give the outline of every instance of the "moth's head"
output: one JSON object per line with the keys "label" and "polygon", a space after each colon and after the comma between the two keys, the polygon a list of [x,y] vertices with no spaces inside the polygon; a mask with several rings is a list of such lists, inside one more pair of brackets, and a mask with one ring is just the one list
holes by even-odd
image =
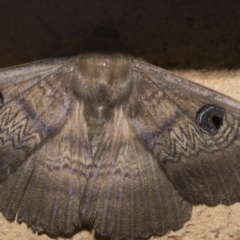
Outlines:
{"label": "moth's head", "polygon": [[78,97],[85,101],[96,102],[96,101],[104,105],[114,105],[122,102],[126,100],[129,96],[131,92],[133,83],[132,62],[130,57],[123,54],[117,53],[112,53],[106,55],[102,53],[88,53],[90,54],[77,55],[75,63],[75,76],[72,81],[73,85],[73,90],[77,97]]}
{"label": "moth's head", "polygon": [[132,57],[124,45],[120,41],[120,33],[115,29],[105,25],[104,27],[96,29],[94,39],[88,44],[88,48],[76,57],[75,66],[75,76],[73,80],[73,89],[77,97],[90,102],[98,101],[102,105],[113,105],[119,103],[128,98],[132,88]]}

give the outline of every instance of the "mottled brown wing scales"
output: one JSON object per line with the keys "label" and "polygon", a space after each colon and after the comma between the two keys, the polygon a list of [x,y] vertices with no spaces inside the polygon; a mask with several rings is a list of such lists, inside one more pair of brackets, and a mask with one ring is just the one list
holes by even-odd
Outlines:
{"label": "mottled brown wing scales", "polygon": [[87,225],[92,224],[98,234],[110,236],[114,239],[134,239],[138,237],[148,237],[154,234],[162,235],[171,229],[175,230],[181,228],[184,222],[190,218],[191,206],[180,197],[152,156],[140,142],[131,128],[126,117],[121,109],[115,109],[114,118],[107,126],[101,143],[95,155],[92,170],[92,175],[87,184],[81,204],[80,213],[80,218],[83,223]]}
{"label": "mottled brown wing scales", "polygon": [[[149,64],[137,62],[138,67],[135,73],[137,81],[141,78],[141,84],[137,85],[131,97],[130,102],[134,102],[138,101],[138,114],[131,116],[132,121],[138,135],[158,160],[178,190],[189,200],[194,203],[205,203],[211,205],[215,205],[221,203],[229,205],[234,203],[240,200],[239,190],[240,186],[239,178],[240,168],[238,155],[240,142],[239,131],[239,103],[215,92],[189,82],[173,75],[162,69],[157,68]],[[198,111],[208,104],[216,105],[225,111],[226,116],[216,134],[211,134],[203,132],[197,124],[196,120]]]}
{"label": "mottled brown wing scales", "polygon": [[[86,124],[82,113],[82,103],[76,103],[70,116],[61,131],[54,137],[46,141],[44,146],[29,158],[27,162],[31,162],[31,174],[25,175],[28,165],[26,164],[18,170],[16,175],[11,175],[9,180],[3,183],[0,193],[0,199],[4,199],[1,206],[6,206],[2,210],[3,214],[9,218],[14,219],[17,210],[17,220],[20,222],[24,221],[32,228],[39,232],[45,231],[51,235],[59,235],[59,233],[72,233],[77,226],[80,226],[79,213],[78,214],[80,202],[86,183],[86,164],[92,162],[89,158],[90,154],[86,148],[89,145],[87,137],[87,129],[83,126]],[[16,188],[20,184],[20,189]],[[12,206],[14,202],[16,206]],[[21,180],[23,177],[24,181]]]}
{"label": "mottled brown wing scales", "polygon": [[[183,156],[179,158],[181,162],[185,162],[181,169],[182,173],[180,177],[180,172],[176,165],[177,164],[166,162],[165,167],[167,172],[172,176],[176,186],[180,189],[184,189],[184,195],[193,202],[206,203],[210,205],[215,205],[221,203],[229,205],[239,201],[240,197],[239,190],[239,169],[240,171],[238,152],[239,154],[239,144],[238,141],[227,147],[222,146],[222,150],[211,151],[212,153],[202,151],[187,161],[187,157]],[[219,142],[215,142],[220,146]],[[235,152],[232,152],[234,148]],[[188,191],[185,189],[188,188]]]}
{"label": "mottled brown wing scales", "polygon": [[18,168],[14,174],[10,174],[8,180],[0,184],[0,207],[1,211],[5,217],[9,220],[14,220],[16,216],[20,202],[28,182],[30,178],[34,168],[34,163],[29,159],[28,159]]}
{"label": "mottled brown wing scales", "polygon": [[[69,88],[69,81],[67,80],[65,75],[67,66],[62,66],[47,75],[38,81],[33,81],[32,85],[28,84],[24,81],[15,83],[14,79],[6,85],[4,81],[0,83],[0,90],[3,96],[4,102],[0,112],[0,139],[2,146],[1,151],[0,174],[1,175],[0,180],[5,178],[18,167],[28,154],[32,151],[45,139],[56,132],[62,125],[66,119],[67,115],[70,111],[73,100],[73,96]],[[17,94],[10,99],[7,91],[5,90],[11,85],[13,89],[22,89],[22,92]],[[23,90],[23,86],[28,88]],[[71,79],[71,72],[69,72],[70,77]]]}
{"label": "mottled brown wing scales", "polygon": [[42,60],[34,63],[11,67],[0,70],[1,88],[1,92],[4,98],[5,105],[7,102],[20,95],[28,89],[38,84],[42,79],[46,79],[48,76],[53,74],[57,72],[62,72],[62,67],[72,60],[71,59],[64,58],[60,59]]}

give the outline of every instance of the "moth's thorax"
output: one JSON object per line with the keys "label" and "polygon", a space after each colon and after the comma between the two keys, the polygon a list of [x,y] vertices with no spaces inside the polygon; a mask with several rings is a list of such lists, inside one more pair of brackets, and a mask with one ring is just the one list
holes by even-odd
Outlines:
{"label": "moth's thorax", "polygon": [[101,138],[100,137],[104,128],[104,126],[113,116],[113,111],[115,107],[128,99],[131,92],[133,83],[132,74],[132,61],[133,57],[127,53],[128,51],[117,39],[106,37],[99,37],[93,40],[84,52],[76,57],[75,62],[75,74],[72,83],[73,90],[77,98],[84,103],[84,115],[88,128],[88,136],[92,146],[93,154],[96,151],[94,150]]}
{"label": "moth's thorax", "polygon": [[85,53],[77,56],[75,63],[75,76],[73,80],[73,88],[76,96],[84,101],[101,103],[99,104],[103,105],[114,105],[125,100],[129,95],[131,91],[132,85],[132,57],[121,53],[114,53],[105,51],[105,52]]}
{"label": "moth's thorax", "polygon": [[89,140],[92,146],[92,149],[94,149],[94,145],[99,145],[96,143],[102,139],[100,138],[99,138],[102,134],[105,125],[113,118],[114,114],[114,107],[102,105],[98,103],[96,103],[84,102],[83,113],[85,119],[88,127],[88,134]]}

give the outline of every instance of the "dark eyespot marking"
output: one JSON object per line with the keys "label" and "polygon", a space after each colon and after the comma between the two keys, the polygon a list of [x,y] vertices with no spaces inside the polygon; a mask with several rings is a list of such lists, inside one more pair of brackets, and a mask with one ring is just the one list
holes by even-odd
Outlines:
{"label": "dark eyespot marking", "polygon": [[202,131],[207,132],[205,133],[215,134],[221,126],[223,123],[224,118],[225,120],[225,114],[224,110],[217,106],[212,105],[208,105],[199,110],[199,111],[197,115],[197,123]]}
{"label": "dark eyespot marking", "polygon": [[0,93],[0,110],[2,108],[4,100],[3,101],[3,96],[1,92]]}

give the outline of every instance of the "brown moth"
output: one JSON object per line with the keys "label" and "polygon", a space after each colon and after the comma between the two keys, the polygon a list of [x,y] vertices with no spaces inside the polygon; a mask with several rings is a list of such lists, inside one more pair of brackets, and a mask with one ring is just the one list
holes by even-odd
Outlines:
{"label": "brown moth", "polygon": [[0,113],[0,210],[7,219],[26,222],[33,230],[56,236],[73,232],[77,228],[88,226],[93,228],[98,234],[116,239],[125,239],[148,238],[153,235],[164,235],[167,231],[180,229],[191,217],[191,205],[203,203],[212,206],[222,203],[228,205],[232,204],[240,200],[240,136],[239,132],[240,118],[240,103],[225,96],[176,76],[167,71],[140,60],[133,58],[119,41],[117,32],[113,29],[106,32],[104,28],[98,30],[96,37],[85,52],[73,57],[45,60],[0,70],[0,79],[1,104]]}

